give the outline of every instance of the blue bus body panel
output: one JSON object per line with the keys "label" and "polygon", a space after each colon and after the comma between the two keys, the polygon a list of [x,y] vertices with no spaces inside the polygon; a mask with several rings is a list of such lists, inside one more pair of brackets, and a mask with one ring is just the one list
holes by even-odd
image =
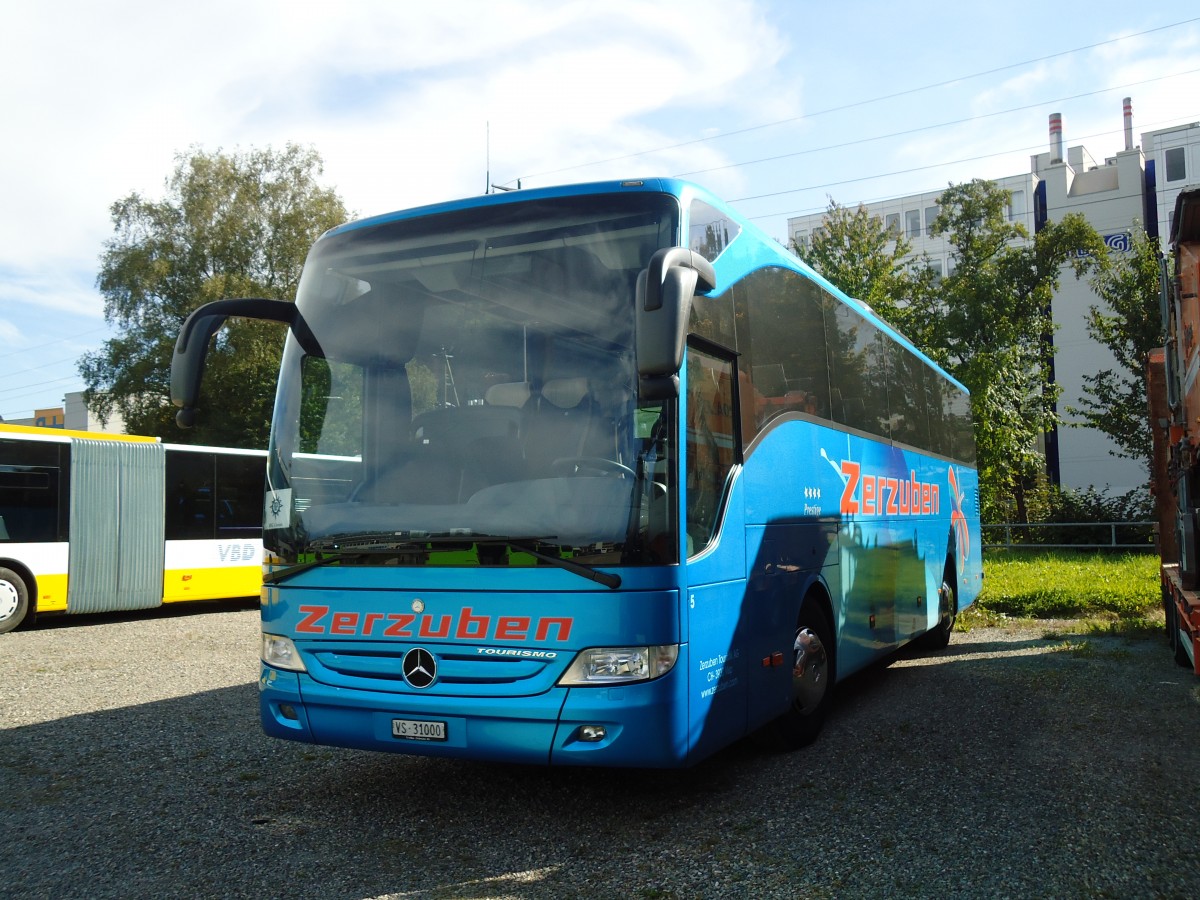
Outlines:
{"label": "blue bus body panel", "polygon": [[744,607],[746,559],[743,517],[744,501],[741,480],[735,478],[728,494],[720,532],[714,545],[687,563],[687,614],[690,660],[688,694],[689,720],[689,741],[694,745],[696,758],[701,758],[743,735],[746,729],[747,663],[744,630],[751,616]]}
{"label": "blue bus body panel", "polygon": [[957,464],[797,417],[779,420],[755,443],[730,487],[718,540],[706,552],[688,561],[684,629],[689,642],[688,729],[693,759],[699,759],[786,712],[791,699],[791,642],[802,601],[816,585],[828,596],[837,636],[837,673],[840,680],[936,626],[940,618],[939,593],[948,559],[956,570],[959,610],[971,605],[982,586],[976,472]]}
{"label": "blue bus body panel", "polygon": [[978,506],[978,478],[973,468],[796,416],[777,419],[749,450],[744,469],[747,534],[758,535],[756,557],[749,565],[750,594],[757,580],[777,582],[773,592],[804,592],[818,571],[829,593],[838,634],[838,675],[847,675],[936,625],[939,619],[938,593],[948,558],[955,569],[959,611],[973,603],[981,588],[982,566]]}

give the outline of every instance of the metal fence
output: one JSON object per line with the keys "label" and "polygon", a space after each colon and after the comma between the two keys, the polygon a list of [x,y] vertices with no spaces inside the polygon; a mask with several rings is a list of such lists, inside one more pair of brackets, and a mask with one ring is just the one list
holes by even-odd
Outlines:
{"label": "metal fence", "polygon": [[1007,523],[982,526],[984,549],[1012,549],[1029,548],[1138,550],[1155,553],[1155,523],[1150,521],[1078,523]]}

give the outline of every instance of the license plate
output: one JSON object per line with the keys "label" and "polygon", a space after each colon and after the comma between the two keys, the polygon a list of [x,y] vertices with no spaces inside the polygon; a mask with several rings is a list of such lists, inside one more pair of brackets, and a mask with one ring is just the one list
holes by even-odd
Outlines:
{"label": "license plate", "polygon": [[392,719],[392,733],[395,738],[401,739],[423,741],[443,741],[447,739],[446,722],[436,721],[401,719]]}

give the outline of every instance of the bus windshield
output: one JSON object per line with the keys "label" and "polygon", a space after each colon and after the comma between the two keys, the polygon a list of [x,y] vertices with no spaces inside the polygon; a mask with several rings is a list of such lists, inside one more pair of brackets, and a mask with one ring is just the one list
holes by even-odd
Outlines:
{"label": "bus windshield", "polygon": [[679,544],[670,488],[676,476],[675,400],[640,402],[633,338],[636,279],[657,249],[678,243],[678,202],[666,195],[633,191],[627,195],[562,197],[364,223],[327,235],[311,252],[296,299],[301,319],[285,349],[270,449],[265,544],[286,562],[334,551],[343,565],[532,564],[548,552],[586,565],[677,562]]}

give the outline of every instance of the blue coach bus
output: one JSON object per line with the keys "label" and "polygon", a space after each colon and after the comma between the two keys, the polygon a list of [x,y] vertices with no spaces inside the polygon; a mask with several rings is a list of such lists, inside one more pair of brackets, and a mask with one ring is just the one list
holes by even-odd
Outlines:
{"label": "blue coach bus", "polygon": [[310,253],[294,304],[248,298],[211,302],[190,316],[177,340],[172,391],[182,425],[194,419],[206,344],[229,315],[271,319],[288,325],[270,443],[265,501],[260,716],[269,735],[313,743],[405,753],[562,765],[665,767],[689,765],[751,732],[787,749],[815,739],[838,681],[914,640],[945,647],[957,613],[973,601],[982,585],[977,483],[968,393],[865,306],[845,296],[710,194],[688,182],[648,179],[487,195],[351,223],[323,235]]}

